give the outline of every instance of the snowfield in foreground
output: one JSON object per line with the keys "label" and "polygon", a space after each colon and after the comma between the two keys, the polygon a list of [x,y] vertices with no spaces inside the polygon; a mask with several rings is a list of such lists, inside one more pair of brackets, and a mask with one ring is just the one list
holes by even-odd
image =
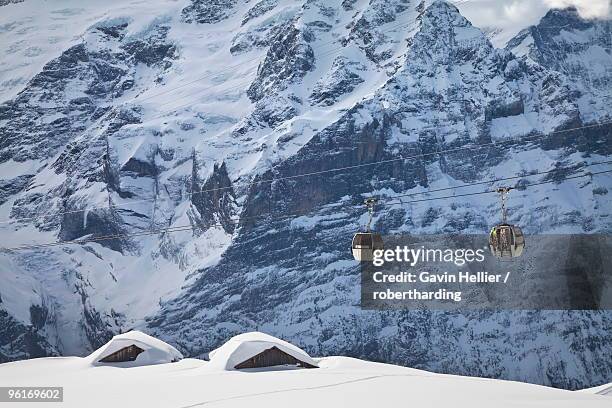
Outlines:
{"label": "snowfield in foreground", "polygon": [[[492,401],[495,407],[610,407],[612,402],[609,396],[594,394],[611,387],[610,385],[580,392],[567,391],[524,383],[437,374],[419,370],[343,357],[330,357],[315,359],[320,369],[299,369],[279,367],[236,371],[217,370],[206,361],[195,359],[185,359],[178,362],[151,366],[127,368],[108,366],[91,366],[87,358],[62,357],[27,360],[0,365],[0,386],[64,386],[64,401],[61,407],[158,407],[181,408],[206,406],[231,407],[298,407],[327,406],[365,407],[388,406],[437,407],[492,407]],[[20,403],[19,407],[36,406],[40,404]]]}
{"label": "snowfield in foreground", "polygon": [[[64,407],[188,407],[209,406],[291,407],[332,406],[361,407],[408,405],[415,406],[490,407],[493,400],[496,407],[609,407],[611,400],[606,396],[612,384],[579,392],[567,391],[524,383],[437,374],[415,369],[342,357],[312,358],[297,346],[260,332],[245,333],[231,338],[225,344],[209,353],[211,360],[185,359],[169,344],[138,331],[131,331],[117,336],[87,357],[44,358],[0,364],[0,386],[29,387],[64,387]],[[288,357],[298,364],[271,366]],[[254,368],[239,368],[248,360]]]}

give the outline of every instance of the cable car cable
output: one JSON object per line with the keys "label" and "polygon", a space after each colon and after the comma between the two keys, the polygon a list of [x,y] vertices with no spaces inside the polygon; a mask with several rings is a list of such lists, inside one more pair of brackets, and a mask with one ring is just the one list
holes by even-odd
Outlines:
{"label": "cable car cable", "polygon": [[[138,233],[122,234],[116,234],[89,238],[64,241],[59,241],[13,247],[1,247],[0,251],[15,251],[33,249],[75,244],[82,244],[106,240],[159,234],[160,233],[169,233],[193,230],[202,228],[223,227],[223,223],[216,223],[203,226],[191,225],[163,228],[155,230],[143,231]],[[430,198],[423,200],[414,200],[405,202],[387,203],[387,205],[392,204],[408,204],[412,203],[470,196],[495,193],[496,191],[489,190],[480,192],[451,196]],[[607,171],[594,172],[565,178],[561,180],[552,180],[530,184],[520,187],[523,188],[528,188],[532,186],[554,183],[560,183],[561,181],[570,180],[607,173],[612,173],[612,169]],[[275,218],[275,220],[281,220],[307,214],[312,212],[311,209],[306,211],[296,212]],[[253,219],[262,219],[262,214],[254,216],[231,220],[227,220],[236,225],[246,220]]]}
{"label": "cable car cable", "polygon": [[[472,183],[464,184],[463,185],[441,188],[419,192],[396,195],[385,197],[382,199],[393,199],[403,197],[407,197],[435,192],[450,190],[453,190],[457,188],[465,188],[478,185],[481,185],[523,178],[528,177],[553,173],[560,171],[567,170],[569,167],[559,167],[551,170],[527,174],[518,176],[514,176]],[[612,160],[608,161],[596,162],[585,164],[584,163],[584,167],[589,167],[599,165],[607,164],[611,164]]]}
{"label": "cable car cable", "polygon": [[[375,165],[385,164],[393,162],[413,159],[440,154],[465,150],[473,150],[497,144],[497,142],[490,142],[490,143],[468,146],[421,154],[407,157],[401,157],[375,162],[365,163],[320,171],[288,176],[266,180],[261,180],[251,184],[256,185],[283,180],[292,179],[323,174]],[[549,135],[562,133],[601,126],[608,124],[612,124],[612,121],[560,130],[524,138],[517,137],[507,139],[499,144],[512,140],[522,142],[533,139],[535,140],[549,136]],[[15,221],[42,218],[47,216],[60,215],[65,213],[58,213],[41,216],[0,220],[0,224]],[[219,191],[233,188],[233,186],[229,186],[195,192],[187,193],[187,197],[213,191]],[[129,205],[142,202],[151,202],[160,201],[157,199],[144,199],[130,202]],[[81,151],[75,162],[75,164],[86,151],[87,147]],[[102,207],[91,207],[88,209],[98,209],[111,208],[108,206]],[[14,209],[25,208],[25,205],[11,207]],[[85,211],[86,209],[64,212],[67,213]],[[114,207],[124,207],[121,205],[115,205]]]}
{"label": "cable car cable", "polygon": [[[0,220],[0,224],[4,224],[35,219],[41,219],[45,218],[101,209],[107,209],[124,208],[131,205],[148,202],[171,201],[171,198],[161,199],[158,198],[154,199],[149,199],[135,200],[125,204],[115,204],[111,206],[108,205],[96,207],[90,207],[51,214]],[[387,197],[389,199],[419,195],[435,192],[486,184],[532,176],[548,174],[567,169],[562,167],[546,171],[519,176],[514,176],[455,186],[419,192],[398,195]],[[210,192],[215,192],[223,190],[232,189],[234,186],[228,186],[196,191],[197,192],[186,193],[185,196],[190,197]],[[287,178],[294,178],[298,175],[259,181],[251,184],[251,186],[283,180]],[[584,164],[585,167],[612,163],[612,160],[608,161],[589,163]],[[349,166],[349,167],[326,170],[322,172],[327,172],[333,170],[338,171],[355,167]],[[371,163],[366,163],[357,166],[373,165],[378,164],[381,162],[375,162]],[[302,176],[312,175],[314,173],[306,173]],[[12,208],[21,208],[26,206],[18,206]],[[404,158],[399,158],[396,160],[407,160]]]}
{"label": "cable car cable", "polygon": [[[464,197],[475,195],[489,194],[493,193],[497,193],[497,189],[493,190],[489,190],[480,192],[468,193],[456,195],[452,195],[440,197],[435,197],[424,199],[414,200],[403,202],[397,201],[394,203],[403,203],[401,204],[415,203],[445,199]],[[589,172],[584,174],[568,177],[563,178],[561,181],[571,180],[584,177],[608,173],[612,173],[612,170],[605,170],[607,171],[593,172]],[[524,186],[519,187],[524,188],[531,187],[539,185],[548,184],[556,182],[556,180],[543,181],[545,182],[530,183]],[[385,202],[384,198],[379,201]],[[395,199],[395,197],[390,197],[390,199]],[[393,202],[387,202],[387,204],[391,204]]]}

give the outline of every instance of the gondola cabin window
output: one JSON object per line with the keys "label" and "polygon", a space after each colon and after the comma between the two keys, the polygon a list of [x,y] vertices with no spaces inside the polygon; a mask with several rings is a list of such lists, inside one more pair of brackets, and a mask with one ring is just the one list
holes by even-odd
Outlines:
{"label": "gondola cabin window", "polygon": [[107,363],[117,363],[124,362],[135,361],[138,355],[144,351],[143,349],[135,345],[130,345],[119,350],[103,358],[98,362]]}

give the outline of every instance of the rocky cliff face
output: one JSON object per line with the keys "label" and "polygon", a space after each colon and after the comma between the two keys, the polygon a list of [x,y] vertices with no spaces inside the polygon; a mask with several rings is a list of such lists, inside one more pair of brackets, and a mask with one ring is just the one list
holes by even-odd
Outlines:
{"label": "rocky cliff face", "polygon": [[[597,49],[605,66],[610,56],[608,20],[583,20],[571,10],[551,11],[538,26],[526,29],[504,49],[497,49],[450,4],[443,2],[262,1],[256,3],[239,1],[191,2],[162,11],[154,20],[119,15],[93,23],[79,42],[48,63],[15,98],[0,105],[0,209],[5,247],[28,243],[94,237],[94,243],[0,252],[0,274],[8,284],[0,288],[0,309],[9,328],[0,338],[0,357],[6,360],[48,354],[84,354],[116,332],[141,327],[178,346],[186,355],[201,356],[236,332],[262,330],[298,343],[316,355],[343,354],[446,372],[522,380],[568,388],[580,388],[609,380],[612,315],[607,311],[537,312],[372,312],[359,309],[359,269],[348,250],[353,233],[365,224],[365,210],[359,207],[365,195],[391,196],[521,174],[518,184],[543,180],[528,174],[561,166],[571,168],[574,175],[611,154],[607,74],[586,77],[572,64],[574,52]],[[611,180],[607,174],[515,192],[509,204],[510,217],[530,234],[561,232],[610,232]],[[497,197],[482,196],[416,203],[400,201],[379,208],[374,227],[385,233],[482,233],[498,218]],[[562,41],[588,32],[588,40],[573,48]],[[548,28],[562,15],[568,30]],[[536,31],[544,35],[527,48]]]}

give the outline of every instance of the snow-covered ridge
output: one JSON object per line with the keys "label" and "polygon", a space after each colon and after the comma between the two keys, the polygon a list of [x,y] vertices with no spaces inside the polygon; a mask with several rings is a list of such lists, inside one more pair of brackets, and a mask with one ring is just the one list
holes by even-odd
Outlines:
{"label": "snow-covered ridge", "polygon": [[562,10],[551,10],[541,20],[538,25],[530,27],[522,31],[507,44],[507,48],[519,56],[525,56],[529,59],[566,75],[577,84],[577,91],[582,93],[579,101],[583,117],[587,120],[609,120],[612,116],[609,107],[612,102],[609,91],[612,81],[612,19],[582,19],[574,7]]}

